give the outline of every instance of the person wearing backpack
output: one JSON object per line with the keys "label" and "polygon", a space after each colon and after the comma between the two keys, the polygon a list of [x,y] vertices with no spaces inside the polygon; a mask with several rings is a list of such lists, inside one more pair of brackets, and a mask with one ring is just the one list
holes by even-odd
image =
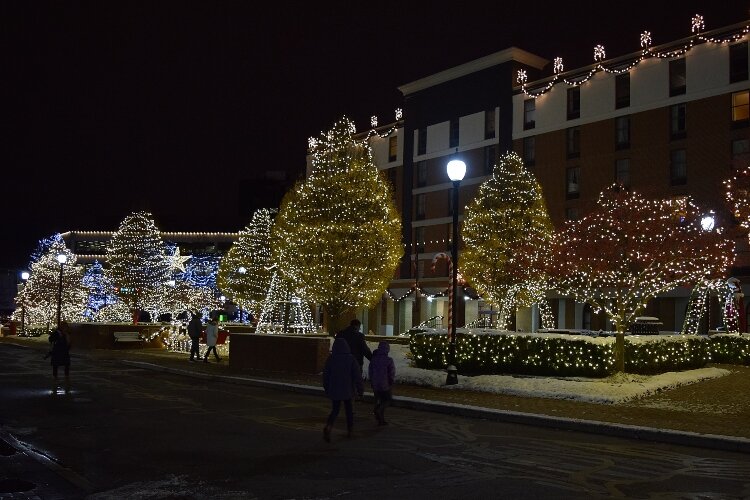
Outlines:
{"label": "person wearing backpack", "polygon": [[392,400],[392,389],[395,379],[395,365],[393,360],[389,355],[390,347],[389,343],[385,341],[381,341],[376,349],[373,353],[368,369],[368,375],[370,379],[376,402],[374,409],[375,418],[380,426],[387,425],[384,416],[385,408],[389,405]]}

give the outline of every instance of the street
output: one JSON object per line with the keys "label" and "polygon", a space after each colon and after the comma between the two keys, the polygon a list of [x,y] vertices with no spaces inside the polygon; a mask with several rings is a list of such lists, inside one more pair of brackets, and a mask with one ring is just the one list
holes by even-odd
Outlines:
{"label": "street", "polygon": [[[750,460],[743,454],[644,442],[463,418],[396,408],[386,410],[387,427],[377,427],[370,402],[355,402],[355,430],[352,438],[347,438],[343,410],[336,423],[330,445],[322,440],[322,429],[330,406],[327,398],[199,379],[133,367],[120,362],[73,357],[70,391],[53,383],[50,364],[35,350],[4,344],[0,346],[0,425],[2,430],[55,462],[63,480],[75,485],[79,498],[428,498],[432,499],[507,498],[745,498],[750,497]],[[7,470],[0,469],[0,477],[8,476]]]}

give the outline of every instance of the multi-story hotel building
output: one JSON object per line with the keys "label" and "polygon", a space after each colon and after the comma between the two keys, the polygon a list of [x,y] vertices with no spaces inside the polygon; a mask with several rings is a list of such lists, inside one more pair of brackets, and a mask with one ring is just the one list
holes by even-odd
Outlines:
{"label": "multi-story hotel building", "polygon": [[[567,220],[584,216],[603,189],[617,180],[649,196],[667,198],[690,196],[700,206],[722,213],[724,180],[750,159],[750,81],[748,77],[748,23],[740,23],[652,48],[643,36],[644,50],[607,61],[599,51],[594,65],[564,72],[544,59],[517,48],[511,48],[399,87],[404,96],[403,119],[379,130],[390,133],[369,137],[378,167],[387,172],[395,187],[398,206],[402,213],[406,255],[386,295],[377,308],[361,315],[367,330],[381,334],[398,333],[434,316],[447,316],[447,268],[442,262],[433,269],[432,260],[437,253],[450,251],[452,206],[446,164],[456,154],[467,163],[467,173],[460,187],[459,211],[473,198],[500,153],[515,149],[540,181],[553,222],[558,228]],[[607,328],[604,318],[594,316],[589,308],[566,297],[550,297],[559,328]],[[649,304],[647,313],[660,318],[664,330],[680,330],[691,290],[678,290]],[[492,312],[469,287],[459,296],[458,325],[469,323]],[[538,328],[538,314],[533,310],[519,310],[515,326],[525,330]],[[738,266],[730,272],[735,276],[746,274],[747,243],[738,240]],[[527,76],[523,86],[518,80],[520,70]],[[541,77],[545,68],[552,76]]]}

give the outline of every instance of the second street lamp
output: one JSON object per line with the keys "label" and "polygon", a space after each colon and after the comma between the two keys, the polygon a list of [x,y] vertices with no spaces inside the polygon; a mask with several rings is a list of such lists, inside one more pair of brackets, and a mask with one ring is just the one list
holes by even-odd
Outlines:
{"label": "second street lamp", "polygon": [[449,312],[449,352],[446,385],[454,385],[458,383],[456,363],[456,309],[458,253],[458,218],[459,186],[466,173],[466,165],[463,161],[454,159],[448,162],[447,167],[447,173],[453,184],[452,193],[452,230],[451,263]]}
{"label": "second street lamp", "polygon": [[[25,296],[21,296],[21,336],[25,336]],[[25,288],[27,282],[30,277],[30,273],[27,271],[23,271],[20,275],[22,283],[18,285],[18,291],[22,293]]]}
{"label": "second street lamp", "polygon": [[59,280],[58,286],[57,305],[57,328],[59,329],[61,321],[61,309],[62,297],[63,275],[63,268],[68,259],[67,255],[63,254],[57,254],[57,260],[60,265]]}

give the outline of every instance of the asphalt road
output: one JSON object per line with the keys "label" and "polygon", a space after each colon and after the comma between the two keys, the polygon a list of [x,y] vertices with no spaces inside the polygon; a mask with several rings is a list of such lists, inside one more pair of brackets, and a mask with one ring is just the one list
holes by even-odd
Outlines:
{"label": "asphalt road", "polygon": [[[448,499],[499,498],[750,498],[750,462],[744,454],[635,441],[393,408],[386,413],[390,426],[377,427],[370,403],[356,403],[354,437],[346,438],[344,412],[339,416],[330,445],[322,440],[322,427],[329,409],[328,400],[309,395],[199,379],[142,369],[118,362],[74,358],[70,390],[53,384],[50,365],[34,350],[0,344],[0,430],[30,450],[49,458],[47,469],[57,480],[45,483],[46,492],[57,491],[58,495],[36,493],[40,498],[308,498],[413,498]],[[0,460],[0,476],[11,477],[10,457]]]}

